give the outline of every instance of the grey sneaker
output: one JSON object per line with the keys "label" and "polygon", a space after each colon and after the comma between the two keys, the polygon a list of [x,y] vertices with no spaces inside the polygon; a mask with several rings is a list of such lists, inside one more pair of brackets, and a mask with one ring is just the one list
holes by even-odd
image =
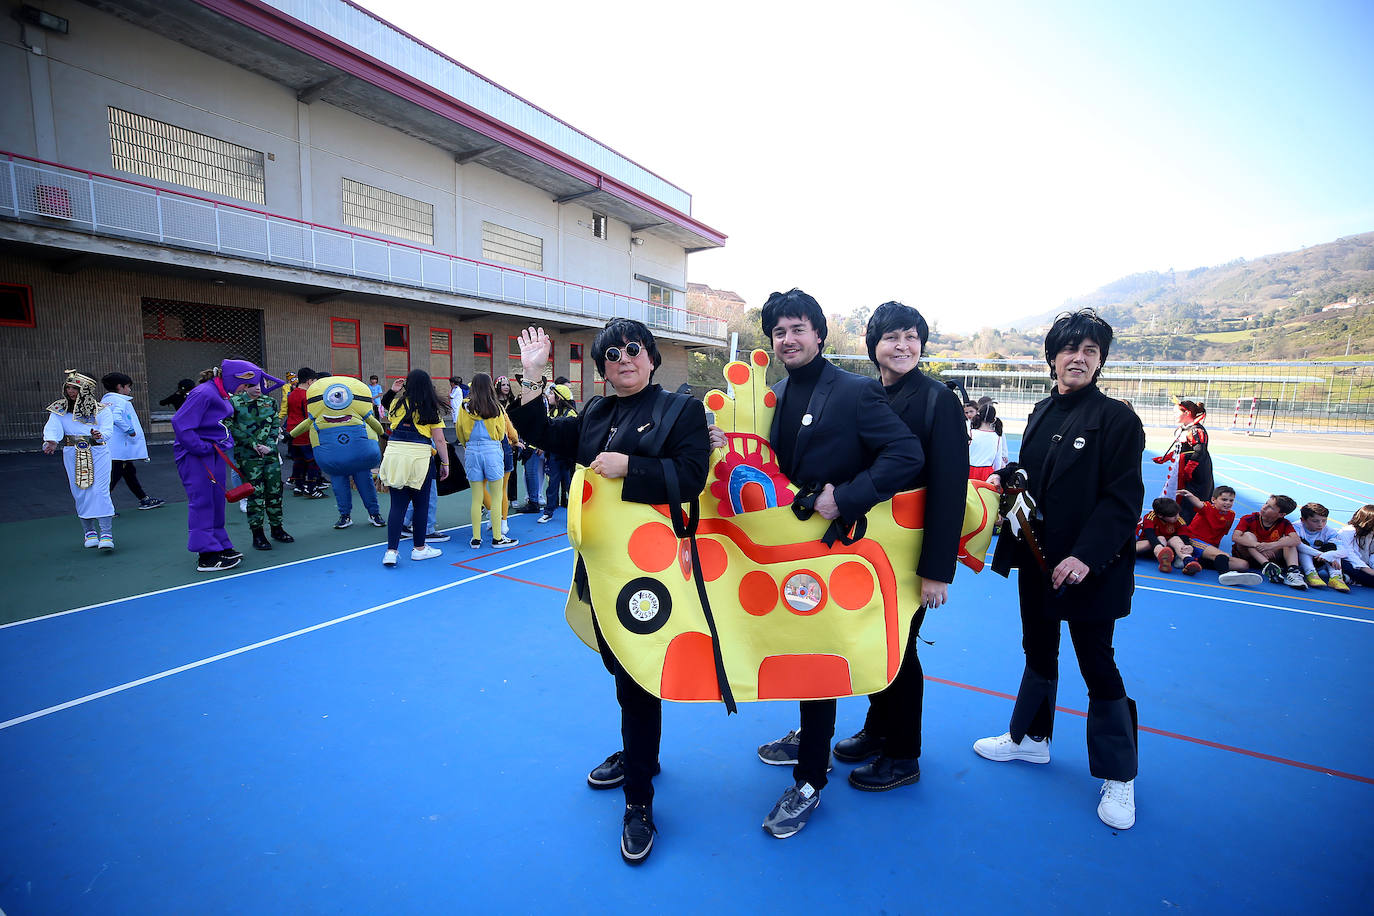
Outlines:
{"label": "grey sneaker", "polygon": [[779,739],[759,746],[758,751],[759,759],[766,764],[775,765],[796,765],[799,760],[800,729],[794,729]]}
{"label": "grey sneaker", "polygon": [[1299,568],[1295,567],[1291,567],[1286,573],[1283,581],[1286,586],[1301,590],[1307,590],[1308,587],[1304,577]]}
{"label": "grey sneaker", "polygon": [[762,825],[764,829],[776,838],[788,838],[801,830],[819,804],[819,790],[814,789],[809,783],[800,783],[787,789],[765,819]]}

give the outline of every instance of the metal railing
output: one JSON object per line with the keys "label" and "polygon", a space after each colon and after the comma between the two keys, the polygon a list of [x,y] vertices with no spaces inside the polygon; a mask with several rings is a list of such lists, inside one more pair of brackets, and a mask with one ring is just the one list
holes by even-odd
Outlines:
{"label": "metal railing", "polygon": [[722,319],[629,296],[352,231],[328,227],[259,210],[0,151],[0,213],[21,221],[212,252],[217,254],[526,306],[599,321],[621,316],[643,321],[651,328],[722,340],[727,326]]}

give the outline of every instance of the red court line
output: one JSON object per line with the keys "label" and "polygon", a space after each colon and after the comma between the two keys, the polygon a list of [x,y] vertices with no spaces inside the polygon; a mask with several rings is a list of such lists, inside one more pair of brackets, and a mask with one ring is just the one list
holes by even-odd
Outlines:
{"label": "red court line", "polygon": [[530,580],[523,579],[499,573],[491,573],[492,577],[504,579],[523,584],[540,587],[558,592],[562,594],[568,594],[568,589],[558,587]]}
{"label": "red court line", "polygon": [[480,567],[472,567],[465,564],[477,560],[509,555],[527,547],[566,537],[566,533],[558,533],[547,537],[530,541],[523,541],[515,547],[505,548],[493,552],[470,555],[467,559],[454,562],[450,565],[479,572],[486,571]]}
{"label": "red court line", "polygon": [[[1140,730],[1154,734],[1272,762],[1278,763],[1368,784],[1374,784],[1374,779],[1321,766],[1272,755],[1146,726],[1139,726]],[[924,680],[1014,701],[1014,695],[936,677],[925,675]],[[1056,711],[1087,718],[1087,712],[1056,705]]]}

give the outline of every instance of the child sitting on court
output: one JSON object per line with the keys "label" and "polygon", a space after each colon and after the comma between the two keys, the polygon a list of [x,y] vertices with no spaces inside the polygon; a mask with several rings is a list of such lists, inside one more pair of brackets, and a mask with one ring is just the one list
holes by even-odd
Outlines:
{"label": "child sitting on court", "polygon": [[1171,572],[1175,555],[1186,562],[1182,571],[1187,575],[1195,575],[1201,568],[1200,564],[1192,558],[1193,548],[1184,541],[1182,533],[1184,524],[1180,516],[1180,507],[1176,501],[1167,497],[1159,497],[1152,502],[1152,511],[1144,515],[1137,527],[1137,554],[1153,556],[1158,562],[1159,570],[1166,573]]}
{"label": "child sitting on court", "polygon": [[1204,502],[1188,490],[1179,490],[1179,498],[1195,509],[1195,514],[1183,531],[1194,549],[1194,556],[1200,558],[1201,562],[1210,564],[1220,573],[1219,582],[1224,585],[1258,585],[1264,580],[1259,574],[1249,571],[1249,564],[1246,560],[1226,554],[1220,548],[1221,541],[1230,530],[1235,518],[1233,507],[1237,492],[1232,487],[1225,485],[1214,487],[1211,502]]}
{"label": "child sitting on court", "polygon": [[1340,530],[1337,541],[1344,553],[1342,564],[1345,580],[1374,588],[1374,504],[1365,504],[1353,514],[1349,523]]}
{"label": "child sitting on court", "polygon": [[1321,573],[1324,569],[1328,574],[1330,587],[1340,592],[1350,591],[1342,576],[1341,561],[1345,555],[1337,543],[1338,529],[1328,524],[1329,510],[1319,503],[1311,502],[1300,509],[1301,523],[1296,529],[1300,539],[1297,546],[1299,562],[1308,586],[1314,588],[1325,588],[1328,583],[1324,582]]}
{"label": "child sitting on court", "polygon": [[[1298,590],[1306,590],[1307,586],[1297,561],[1298,534],[1286,516],[1296,508],[1296,501],[1285,495],[1270,495],[1258,512],[1248,514],[1240,519],[1232,539],[1236,555],[1248,561],[1252,568],[1258,569],[1273,584],[1285,584]],[[1281,557],[1283,566],[1278,562]]]}

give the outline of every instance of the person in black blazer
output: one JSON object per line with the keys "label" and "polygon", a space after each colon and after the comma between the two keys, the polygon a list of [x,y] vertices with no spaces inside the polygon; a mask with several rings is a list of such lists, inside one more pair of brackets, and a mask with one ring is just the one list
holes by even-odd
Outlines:
{"label": "person in black blazer", "polygon": [[893,410],[920,441],[926,464],[913,486],[926,487],[922,546],[916,570],[921,579],[920,606],[912,620],[903,661],[894,681],[884,690],[869,696],[869,709],[860,732],[836,743],[833,754],[841,762],[858,763],[877,757],[849,773],[849,784],[864,791],[885,791],[919,781],[924,677],[918,654],[919,632],[927,610],[944,605],[955,573],[968,484],[968,438],[961,403],[951,389],[920,371],[919,362],[929,337],[928,325],[918,310],[896,302],[883,303],[873,312],[866,326],[866,344]]}
{"label": "person in black blazer", "polygon": [[[677,481],[679,498],[687,499],[705,488],[709,451],[705,409],[699,400],[665,391],[651,379],[662,360],[651,332],[642,322],[620,318],[611,320],[593,342],[593,361],[616,394],[591,400],[580,415],[549,418],[541,402],[541,384],[529,380],[542,378],[552,352],[546,331],[530,327],[519,336],[523,369],[520,403],[508,413],[527,442],[567,461],[573,461],[605,477],[623,479],[622,500],[661,506],[672,501],[666,466],[671,466]],[[596,634],[603,662],[614,677],[621,714],[622,748],[590,773],[587,781],[592,788],[611,789],[623,784],[626,806],[622,824],[621,855],[628,864],[642,864],[651,851],[656,830],[652,817],[653,777],[658,771],[661,730],[661,701],[634,681],[609,649],[598,627]],[[664,400],[673,401],[678,411],[661,410],[659,417],[676,416],[666,434],[653,429],[655,405]],[[573,585],[585,599],[589,596],[587,573],[579,558]]]}
{"label": "person in black blazer", "polygon": [[1115,621],[1129,615],[1134,584],[1134,529],[1145,496],[1141,468],[1145,442],[1142,424],[1129,406],[1102,393],[1095,385],[1113,338],[1112,328],[1090,309],[1059,315],[1045,339],[1045,353],[1056,388],[1034,407],[1024,432],[1018,461],[988,478],[995,485],[1010,485],[1018,469],[1026,473],[1026,489],[1038,507],[1038,516],[1029,526],[1038,540],[1043,560],[1037,559],[1025,536],[1014,538],[1005,524],[994,554],[992,569],[1003,576],[1016,567],[1026,663],[1007,734],[978,740],[973,750],[988,760],[1048,763],[1057,690],[1060,621],[1066,621],[1089,696],[1087,737],[1090,772],[1103,781],[1097,815],[1114,829],[1128,829],[1135,821],[1134,781],[1137,770],[1137,717],[1135,701],[1128,697],[1114,658],[1113,640]]}
{"label": "person in black blazer", "polygon": [[[892,410],[881,386],[874,380],[839,369],[820,355],[828,329],[825,316],[815,298],[798,289],[772,294],[762,310],[763,331],[771,339],[774,355],[784,365],[788,376],[772,388],[778,399],[769,440],[786,477],[805,492],[815,492],[814,511],[834,523],[831,532],[849,531],[873,506],[916,484],[924,463],[920,442]],[[835,699],[801,702],[800,727],[783,738],[759,747],[759,758],[769,764],[792,764],[794,781],[768,815],[763,825],[774,837],[785,838],[802,829],[819,802],[819,793],[826,783],[836,710]],[[724,446],[724,434],[713,428],[713,444]]]}

